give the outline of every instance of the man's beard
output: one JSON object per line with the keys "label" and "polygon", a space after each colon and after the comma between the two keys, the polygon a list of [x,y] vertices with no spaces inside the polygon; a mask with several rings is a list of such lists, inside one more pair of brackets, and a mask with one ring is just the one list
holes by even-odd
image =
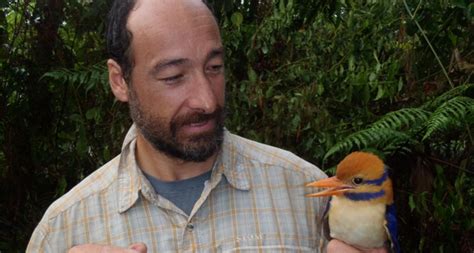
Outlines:
{"label": "man's beard", "polygon": [[[143,110],[133,88],[130,88],[129,97],[129,104],[130,114],[132,119],[147,141],[157,150],[172,158],[176,158],[183,161],[202,162],[206,160],[218,151],[221,146],[223,139],[225,112],[220,105],[213,113],[207,114],[197,112],[193,112],[183,115],[179,115],[171,119],[169,124],[165,118],[155,116],[152,114]],[[184,126],[207,121],[208,120],[214,120],[215,126],[213,130],[195,135],[187,136],[180,136],[180,129]]]}

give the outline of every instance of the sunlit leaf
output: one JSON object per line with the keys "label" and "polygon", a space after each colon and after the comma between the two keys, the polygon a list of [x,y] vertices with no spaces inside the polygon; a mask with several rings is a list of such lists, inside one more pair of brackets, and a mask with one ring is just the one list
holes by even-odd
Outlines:
{"label": "sunlit leaf", "polygon": [[238,12],[234,12],[231,17],[231,20],[234,26],[239,27],[240,27],[243,21],[243,17],[242,13]]}

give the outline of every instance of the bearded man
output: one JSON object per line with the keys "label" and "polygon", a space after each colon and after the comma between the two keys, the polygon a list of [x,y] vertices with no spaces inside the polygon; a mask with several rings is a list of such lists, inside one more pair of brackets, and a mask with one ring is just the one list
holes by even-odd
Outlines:
{"label": "bearded man", "polygon": [[128,132],[123,143],[121,154],[100,168],[51,205],[32,235],[27,252],[136,252],[219,252],[252,251],[287,252],[319,251],[327,244],[321,235],[321,218],[327,201],[317,198],[305,198],[305,183],[327,177],[321,170],[289,152],[252,141],[232,134],[224,128],[225,104],[224,50],[216,21],[209,8],[201,0],[116,0],[110,13],[107,41],[110,58],[107,63],[110,87],[117,100],[128,103],[134,124]]}

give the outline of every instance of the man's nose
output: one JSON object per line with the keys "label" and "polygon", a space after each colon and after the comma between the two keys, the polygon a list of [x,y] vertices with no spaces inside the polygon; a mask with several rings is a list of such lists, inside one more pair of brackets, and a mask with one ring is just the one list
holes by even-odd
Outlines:
{"label": "man's nose", "polygon": [[203,113],[211,113],[215,111],[217,106],[217,100],[215,83],[208,77],[203,72],[198,74],[194,75],[193,81],[191,85],[192,87],[189,92],[188,105],[191,109],[199,111]]}

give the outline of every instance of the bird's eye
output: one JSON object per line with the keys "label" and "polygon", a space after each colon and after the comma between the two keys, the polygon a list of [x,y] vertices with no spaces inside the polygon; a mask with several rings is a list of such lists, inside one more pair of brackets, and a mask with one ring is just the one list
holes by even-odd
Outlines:
{"label": "bird's eye", "polygon": [[359,177],[356,177],[352,179],[352,182],[357,185],[362,183],[363,179]]}

